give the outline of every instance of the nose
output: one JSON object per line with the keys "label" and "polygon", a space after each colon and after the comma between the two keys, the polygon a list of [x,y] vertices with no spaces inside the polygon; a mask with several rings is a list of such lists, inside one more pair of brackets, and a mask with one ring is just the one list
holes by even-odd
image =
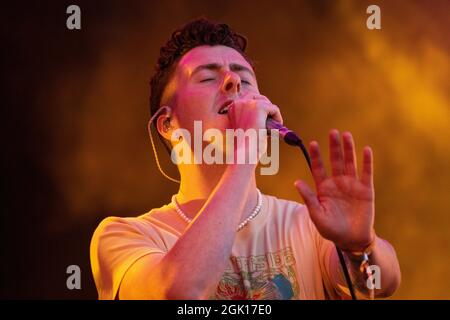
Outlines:
{"label": "nose", "polygon": [[232,72],[228,72],[225,76],[224,81],[222,87],[222,91],[225,93],[229,94],[233,94],[240,93],[241,87],[241,82],[240,78],[236,73]]}

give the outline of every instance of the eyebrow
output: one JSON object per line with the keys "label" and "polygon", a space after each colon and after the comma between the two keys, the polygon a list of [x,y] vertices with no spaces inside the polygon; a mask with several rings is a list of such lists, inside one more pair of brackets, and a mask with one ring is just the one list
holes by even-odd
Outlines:
{"label": "eyebrow", "polygon": [[[206,64],[197,66],[191,74],[192,77],[195,73],[196,73],[203,70],[208,70],[217,71],[219,70],[224,66],[216,63],[209,63],[211,64]],[[230,65],[230,70],[236,72],[242,71],[247,72],[255,79],[256,79],[256,77],[253,71],[247,67],[244,66],[239,64],[233,63],[231,64]]]}

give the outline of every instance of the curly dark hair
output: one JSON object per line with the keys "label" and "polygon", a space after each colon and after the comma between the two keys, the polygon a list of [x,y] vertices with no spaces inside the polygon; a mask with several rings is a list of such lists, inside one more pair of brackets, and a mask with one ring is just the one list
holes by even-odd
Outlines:
{"label": "curly dark hair", "polygon": [[[150,96],[150,112],[152,116],[160,107],[161,99],[165,88],[174,72],[181,57],[193,48],[204,45],[222,45],[230,47],[237,51],[253,66],[252,62],[245,53],[247,45],[247,39],[243,36],[233,31],[227,24],[220,23],[215,23],[205,18],[201,18],[190,22],[173,32],[170,38],[164,46],[160,50],[160,54],[155,68],[155,72],[150,83],[151,87]],[[168,147],[164,140],[158,132],[158,135],[166,147]]]}

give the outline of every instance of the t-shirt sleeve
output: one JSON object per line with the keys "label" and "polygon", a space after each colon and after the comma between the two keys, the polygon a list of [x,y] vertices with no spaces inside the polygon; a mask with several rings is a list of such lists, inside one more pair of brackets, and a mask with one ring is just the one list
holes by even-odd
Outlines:
{"label": "t-shirt sleeve", "polygon": [[155,263],[166,253],[158,231],[151,227],[146,228],[145,232],[135,223],[123,218],[114,217],[110,217],[103,220],[96,229],[92,238],[90,249],[91,266],[98,293],[98,299],[115,299],[119,289],[120,284],[126,272],[137,260],[146,255],[151,254],[155,255]]}

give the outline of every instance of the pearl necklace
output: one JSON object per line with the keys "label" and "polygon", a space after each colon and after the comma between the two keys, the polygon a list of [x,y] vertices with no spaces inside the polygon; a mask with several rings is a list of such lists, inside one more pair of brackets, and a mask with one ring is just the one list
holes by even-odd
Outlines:
{"label": "pearl necklace", "polygon": [[[258,194],[257,204],[250,215],[242,222],[238,225],[237,231],[239,231],[243,228],[253,219],[257,216],[261,209],[263,202],[262,195],[259,189],[257,189],[257,196]],[[186,216],[186,215],[183,211],[179,206],[176,200],[176,196],[174,195],[173,194],[172,201],[172,202],[178,215],[188,224],[192,223],[192,219]]]}

